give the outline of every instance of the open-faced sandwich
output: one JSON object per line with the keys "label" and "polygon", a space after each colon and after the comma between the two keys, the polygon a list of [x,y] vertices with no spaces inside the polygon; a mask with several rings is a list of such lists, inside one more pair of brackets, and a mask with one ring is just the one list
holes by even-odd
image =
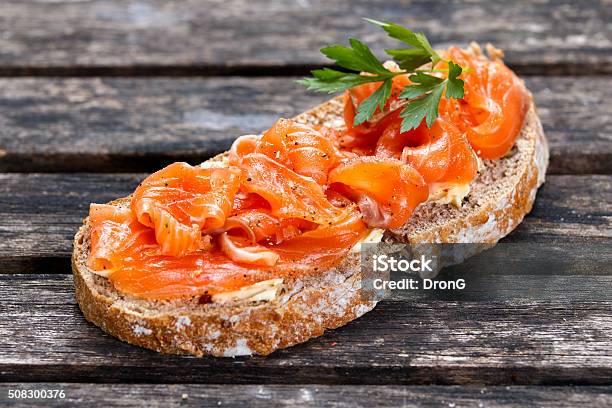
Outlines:
{"label": "open-faced sandwich", "polygon": [[280,119],[262,134],[238,137],[230,151],[197,166],[177,162],[145,178],[132,195],[106,204],[94,204],[74,240],[73,267],[77,300],[86,318],[107,332],[127,342],[166,353],[225,356],[270,353],[320,335],[327,329],[339,327],[371,310],[377,302],[358,296],[361,282],[359,244],[389,239],[406,243],[494,243],[514,229],[531,209],[538,187],[543,183],[548,157],[546,141],[530,95],[523,82],[501,61],[501,52],[488,45],[486,57],[477,44],[435,52],[424,35],[394,24],[373,21],[405,47],[387,51],[395,60],[381,63],[363,43],[351,38],[349,47],[334,45],[321,50],[344,70],[320,69],[301,82],[311,89],[342,94],[292,119]]}

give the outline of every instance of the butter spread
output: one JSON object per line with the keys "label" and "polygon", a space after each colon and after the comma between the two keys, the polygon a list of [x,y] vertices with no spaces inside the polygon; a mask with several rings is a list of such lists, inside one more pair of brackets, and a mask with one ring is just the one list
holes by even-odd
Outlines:
{"label": "butter spread", "polygon": [[282,278],[269,279],[271,280],[262,281],[246,287],[241,288],[238,290],[230,292],[219,293],[212,296],[213,303],[227,303],[237,301],[270,301],[275,299],[282,288],[283,282]]}
{"label": "butter spread", "polygon": [[434,183],[430,185],[429,201],[435,202],[439,204],[451,204],[457,207],[461,207],[462,200],[470,193],[470,187],[469,183],[462,184],[450,183]]}

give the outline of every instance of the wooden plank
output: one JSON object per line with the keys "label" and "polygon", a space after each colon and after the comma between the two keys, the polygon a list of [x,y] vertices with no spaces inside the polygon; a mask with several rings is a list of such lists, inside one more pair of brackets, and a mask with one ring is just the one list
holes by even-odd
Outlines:
{"label": "wooden plank", "polygon": [[526,82],[533,94],[544,129],[549,142],[551,157],[548,172],[554,174],[594,173],[612,174],[612,117],[604,112],[608,97],[612,97],[612,89],[601,92],[596,90],[597,85],[612,84],[612,77],[557,78],[553,77],[526,77]]}
{"label": "wooden plank", "polygon": [[[293,81],[297,78],[251,78],[238,77],[207,79],[0,79],[0,171],[46,172],[77,171],[153,171],[170,162],[180,160],[199,162],[228,148],[238,135],[266,130],[278,117],[291,117],[325,100],[327,96],[307,92]],[[608,102],[612,97],[612,77],[528,77],[527,82],[534,95],[550,143],[551,153],[550,173],[612,173],[612,117],[607,113]]]}
{"label": "wooden plank", "polygon": [[[281,385],[256,385],[142,384],[85,384],[63,383],[38,383],[20,384],[0,384],[0,389],[33,390],[63,389],[67,398],[52,402],[65,407],[77,407],[97,405],[108,407],[143,406],[157,405],[167,407],[197,406],[262,407],[276,406],[287,407],[403,407],[413,406],[426,407],[454,406],[503,407],[512,406],[571,407],[577,406],[606,407],[612,405],[612,389],[608,387],[593,386],[571,387],[540,387],[522,386],[500,387],[426,386],[373,386]],[[51,402],[47,400],[8,400],[5,391],[0,398],[0,405],[32,407],[32,402],[39,403]]]}
{"label": "wooden plank", "polygon": [[[0,217],[3,221],[0,227],[0,273],[23,273],[27,272],[70,273],[69,259],[74,234],[87,214],[90,202],[103,203],[130,193],[145,175],[141,174],[12,174],[0,174]],[[578,248],[588,249],[588,243],[608,242],[612,234],[612,176],[548,176],[547,181],[540,190],[532,212],[507,240],[517,242],[526,242],[538,240],[567,240],[587,243]]]}
{"label": "wooden plank", "polygon": [[180,160],[199,162],[227,149],[235,138],[242,134],[263,131],[281,116],[293,116],[323,101],[327,95],[310,95],[292,79],[263,79],[233,78],[229,79],[195,80],[102,79],[70,80],[30,79],[20,80],[0,80],[0,147],[4,153],[0,160],[0,171],[153,171],[170,162]]}
{"label": "wooden plank", "polygon": [[78,174],[50,175],[28,174],[0,174],[0,217],[3,221],[0,227],[0,254],[0,258],[7,262],[1,262],[0,270],[34,270],[43,268],[50,272],[69,273],[69,256],[74,234],[88,213],[89,203],[94,202],[103,203],[119,197],[129,195],[145,175],[125,174],[102,175]]}
{"label": "wooden plank", "polygon": [[301,345],[278,351],[268,357],[200,358],[161,355],[120,342],[85,321],[75,303],[72,279],[69,275],[0,275],[0,312],[5,318],[0,321],[0,335],[3,340],[3,351],[0,355],[0,381],[104,382],[275,384],[396,384],[563,385],[609,385],[612,377],[612,304],[609,300],[591,301],[573,301],[560,297],[552,301],[479,302],[432,300],[423,301],[389,300],[381,302],[373,311],[344,327]]}
{"label": "wooden plank", "polygon": [[428,0],[362,0],[349,2],[320,0],[281,2],[235,0],[222,2],[193,0],[75,1],[4,0],[0,6],[0,73],[5,75],[138,74],[180,73],[191,74],[257,72],[270,67],[287,66],[300,67],[324,63],[318,48],[333,42],[343,42],[350,36],[362,38],[379,49],[389,44],[383,32],[361,21],[362,17],[394,20],[417,30],[424,30],[437,47],[453,43],[466,44],[470,41],[492,42],[506,49],[509,63],[523,72],[610,73],[612,68],[612,35],[607,25],[612,16],[607,0],[572,1],[568,0],[550,0],[522,3],[514,8],[505,2],[448,0],[432,2]]}

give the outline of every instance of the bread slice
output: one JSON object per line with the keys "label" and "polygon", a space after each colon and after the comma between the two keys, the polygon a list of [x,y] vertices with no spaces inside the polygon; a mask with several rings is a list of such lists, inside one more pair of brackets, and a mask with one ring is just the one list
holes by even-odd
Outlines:
{"label": "bread slice", "polygon": [[[294,345],[323,334],[325,330],[340,327],[374,308],[377,302],[360,296],[361,275],[359,254],[352,251],[340,265],[315,277],[306,277],[282,282],[282,288],[266,300],[247,300],[200,304],[198,298],[170,301],[147,301],[123,294],[115,290],[108,280],[89,271],[86,262],[90,248],[90,226],[87,218],[75,237],[72,260],[76,297],[85,317],[108,333],[126,342],[165,353],[224,356],[235,356],[255,354],[266,355],[278,349]],[[471,192],[460,208],[429,202],[418,207],[410,221],[403,228],[385,232],[385,239],[410,243],[433,242],[471,242],[492,245],[516,227],[531,209],[538,187],[543,183],[548,160],[548,148],[535,107],[531,104],[512,155],[496,161],[484,161],[484,167],[476,181],[472,183]],[[296,117],[302,123],[338,126],[342,124],[342,104],[340,98],[334,98]],[[118,206],[129,205],[129,196],[111,203]]]}

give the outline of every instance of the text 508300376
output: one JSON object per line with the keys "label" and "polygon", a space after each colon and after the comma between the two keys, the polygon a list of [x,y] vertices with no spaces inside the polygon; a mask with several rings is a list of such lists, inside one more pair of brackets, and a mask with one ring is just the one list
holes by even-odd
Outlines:
{"label": "text 508300376", "polygon": [[65,398],[65,391],[61,389],[8,389],[8,399],[61,399]]}

